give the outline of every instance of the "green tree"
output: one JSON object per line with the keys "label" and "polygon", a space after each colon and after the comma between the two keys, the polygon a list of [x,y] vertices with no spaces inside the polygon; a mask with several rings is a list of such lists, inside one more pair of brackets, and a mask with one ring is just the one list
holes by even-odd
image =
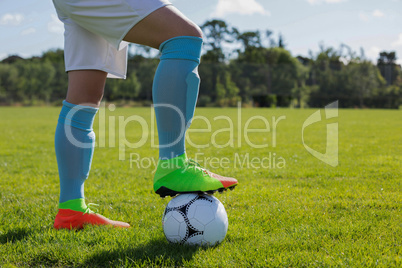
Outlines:
{"label": "green tree", "polygon": [[232,81],[230,73],[227,71],[218,77],[216,88],[216,102],[219,106],[223,107],[225,106],[229,106],[233,107],[237,105],[237,102],[241,100],[239,96],[239,89],[233,81]]}
{"label": "green tree", "polygon": [[311,85],[318,85],[318,90],[311,92],[309,100],[309,106],[316,107],[322,107],[335,100],[339,100],[340,106],[350,101],[347,99],[351,97],[347,91],[346,83],[348,74],[344,70],[344,63],[340,60],[341,56],[338,51],[333,48],[326,48],[321,44],[320,51],[316,56],[311,59]]}
{"label": "green tree", "polygon": [[50,50],[43,53],[40,59],[41,62],[49,62],[52,64],[55,71],[54,77],[50,83],[49,88],[50,92],[50,101],[59,101],[65,98],[68,85],[68,77],[65,71],[64,56],[64,51],[60,49],[55,50]]}
{"label": "green tree", "polygon": [[20,92],[23,92],[23,96],[21,100],[26,104],[34,104],[38,102],[44,102],[49,103],[51,99],[52,89],[50,86],[55,74],[55,70],[52,64],[47,60],[42,62],[38,59],[34,59],[32,60],[16,61],[15,65],[18,70],[19,74],[19,81],[17,85]]}
{"label": "green tree", "polygon": [[394,83],[397,79],[398,74],[398,70],[401,67],[397,65],[396,62],[397,59],[395,51],[389,52],[383,51],[379,53],[379,57],[377,63],[377,65],[383,77],[386,79],[387,85],[393,85]]}
{"label": "green tree", "polygon": [[203,57],[204,60],[210,62],[224,62],[226,58],[224,51],[224,46],[229,43],[234,43],[235,39],[238,32],[235,28],[230,27],[225,21],[221,20],[213,19],[215,20],[210,20],[204,23],[201,27],[204,34],[204,47],[208,50]]}
{"label": "green tree", "polygon": [[18,71],[16,67],[11,64],[1,63],[0,64],[0,104],[11,104],[21,98],[21,92],[17,86],[17,82],[19,78],[18,75]]}
{"label": "green tree", "polygon": [[238,55],[237,62],[242,63],[258,63],[260,64],[265,63],[265,55],[266,49],[262,45],[261,40],[261,36],[259,31],[249,31],[242,33],[237,33],[237,39],[241,45],[241,49],[238,50]]}
{"label": "green tree", "polygon": [[359,102],[359,105],[361,108],[365,107],[365,99],[373,98],[375,94],[379,87],[385,86],[385,80],[381,75],[379,69],[370,62],[365,60],[361,62],[356,63],[352,62],[346,66],[346,71],[348,74],[348,81],[347,81],[350,93],[350,96],[357,98]]}
{"label": "green tree", "polygon": [[217,80],[217,83],[215,87],[216,89],[216,102],[220,107],[226,106],[226,90],[224,84],[221,83],[219,77]]}
{"label": "green tree", "polygon": [[141,100],[145,100],[148,102],[152,101],[152,88],[154,75],[158,65],[159,61],[157,58],[147,58],[140,56],[138,56],[129,61],[128,68],[128,73],[132,72],[136,73],[137,80],[140,84],[137,97]]}
{"label": "green tree", "polygon": [[310,94],[314,91],[317,90],[317,87],[311,86],[307,86],[306,83],[307,80],[309,75],[309,67],[304,65],[299,61],[300,62],[296,64],[296,80],[294,88],[291,91],[292,98],[296,100],[296,106],[302,108],[306,105],[309,99]]}

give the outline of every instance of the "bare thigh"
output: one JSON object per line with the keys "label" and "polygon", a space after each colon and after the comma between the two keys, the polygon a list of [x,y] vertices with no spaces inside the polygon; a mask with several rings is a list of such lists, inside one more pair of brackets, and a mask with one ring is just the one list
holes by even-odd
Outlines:
{"label": "bare thigh", "polygon": [[[138,23],[128,32],[123,40],[152,47],[158,49],[161,43],[169,39],[180,36],[191,36],[202,37],[202,32],[199,27],[186,17],[173,6],[165,6],[153,12]],[[107,75],[107,73],[99,70],[76,70],[68,72],[69,83],[66,101],[71,103],[98,107],[102,99]]]}
{"label": "bare thigh", "polygon": [[153,12],[138,23],[128,32],[124,39],[126,41],[152,47],[158,49],[161,43],[169,39],[180,36],[191,36],[202,37],[202,32],[200,28],[190,20],[183,15],[179,10],[172,6],[165,6]]}

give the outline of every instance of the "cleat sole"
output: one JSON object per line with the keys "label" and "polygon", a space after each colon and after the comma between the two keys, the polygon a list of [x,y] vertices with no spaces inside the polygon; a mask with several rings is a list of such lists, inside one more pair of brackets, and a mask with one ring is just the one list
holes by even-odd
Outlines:
{"label": "cleat sole", "polygon": [[164,198],[168,196],[173,197],[180,194],[195,193],[199,194],[200,195],[206,195],[204,194],[212,195],[217,192],[222,193],[227,191],[227,189],[234,190],[234,189],[237,185],[238,184],[225,188],[223,187],[215,190],[203,191],[183,191],[183,192],[172,190],[168,188],[163,186],[158,189],[155,193],[159,195],[162,198]]}

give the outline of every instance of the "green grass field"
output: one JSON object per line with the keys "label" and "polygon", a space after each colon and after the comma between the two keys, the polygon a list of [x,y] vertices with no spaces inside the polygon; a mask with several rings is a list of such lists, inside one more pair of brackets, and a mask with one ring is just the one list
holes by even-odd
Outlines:
{"label": "green grass field", "polygon": [[[402,267],[402,165],[402,112],[393,110],[339,110],[339,117],[320,122],[305,129],[304,135],[306,144],[317,151],[325,152],[326,134],[326,123],[339,122],[339,166],[332,167],[315,158],[304,148],[301,137],[303,122],[316,110],[268,109],[241,109],[241,132],[247,120],[256,114],[267,118],[271,128],[270,133],[248,133],[249,142],[260,145],[269,144],[266,148],[252,148],[242,135],[238,136],[238,113],[237,109],[199,108],[195,115],[205,116],[211,123],[211,133],[190,133],[191,142],[199,144],[209,144],[212,136],[220,146],[230,142],[230,131],[213,132],[231,127],[226,120],[213,117],[224,115],[233,119],[233,147],[217,148],[213,145],[203,149],[188,146],[188,155],[192,157],[198,154],[198,160],[214,172],[236,177],[240,183],[236,190],[216,195],[225,206],[229,219],[229,229],[223,244],[210,248],[172,245],[165,240],[161,224],[162,213],[170,198],[162,199],[152,192],[153,163],[158,154],[148,136],[145,145],[135,149],[126,148],[123,161],[119,159],[122,155],[119,145],[119,116],[139,115],[150,123],[150,108],[118,108],[114,111],[107,110],[105,116],[107,122],[105,133],[96,133],[102,146],[96,150],[90,176],[86,184],[86,201],[99,204],[99,212],[110,218],[130,222],[133,228],[126,230],[103,227],[87,227],[81,231],[55,231],[52,227],[57,208],[59,190],[57,169],[53,145],[53,139],[59,108],[17,108],[1,107],[0,114],[0,267],[25,266],[132,266],[136,267],[163,266],[218,267]],[[126,139],[133,143],[140,140],[142,132],[139,124],[133,122],[126,125]],[[202,157],[227,158],[226,167],[213,167],[217,164]],[[275,137],[272,130],[272,116],[286,118],[278,123]],[[264,128],[263,120],[254,120],[248,128]],[[191,128],[206,128],[205,121],[195,120]],[[145,159],[140,169],[130,154]],[[257,162],[265,158],[264,167]],[[101,124],[95,122],[95,132]]]}

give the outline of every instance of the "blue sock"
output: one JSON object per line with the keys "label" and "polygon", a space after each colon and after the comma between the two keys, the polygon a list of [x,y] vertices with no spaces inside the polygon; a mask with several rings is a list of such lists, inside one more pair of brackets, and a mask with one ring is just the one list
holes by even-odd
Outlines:
{"label": "blue sock", "polygon": [[154,77],[153,90],[153,97],[159,140],[159,159],[170,159],[185,153],[185,133],[191,123],[193,117],[198,94],[200,79],[198,75],[198,66],[200,62],[202,39],[198,37],[184,36],[170,39],[161,44],[160,49],[161,53],[160,62]]}
{"label": "blue sock", "polygon": [[95,141],[95,134],[92,129],[93,121],[98,109],[87,106],[76,105],[63,101],[63,105],[59,117],[55,135],[55,149],[58,166],[60,183],[60,203],[68,201],[73,199],[84,198],[84,182],[88,176],[91,165]]}

